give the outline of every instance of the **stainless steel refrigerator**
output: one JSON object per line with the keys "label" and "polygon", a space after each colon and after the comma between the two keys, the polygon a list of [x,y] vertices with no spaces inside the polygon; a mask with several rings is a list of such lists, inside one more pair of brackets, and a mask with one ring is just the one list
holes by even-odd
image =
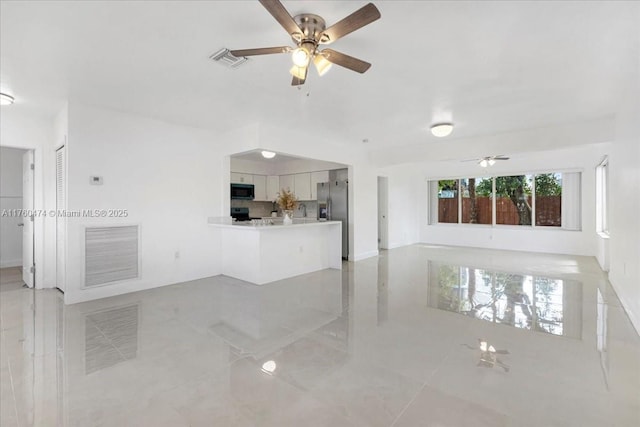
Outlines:
{"label": "stainless steel refrigerator", "polygon": [[342,221],[342,259],[348,259],[349,253],[348,211],[348,181],[340,181],[333,179],[328,182],[317,184],[318,220]]}

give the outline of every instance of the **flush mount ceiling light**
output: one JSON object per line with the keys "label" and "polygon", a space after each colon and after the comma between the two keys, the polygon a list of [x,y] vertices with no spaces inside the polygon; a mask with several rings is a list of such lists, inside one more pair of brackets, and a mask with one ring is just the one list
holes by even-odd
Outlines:
{"label": "flush mount ceiling light", "polygon": [[438,123],[440,124],[435,124],[430,128],[433,135],[437,137],[445,137],[451,134],[453,129],[453,124],[449,123]]}
{"label": "flush mount ceiling light", "polygon": [[290,53],[294,64],[290,71],[293,76],[292,85],[297,86],[303,85],[306,81],[308,69],[312,61],[321,77],[330,69],[332,63],[359,73],[365,73],[372,64],[331,49],[320,49],[321,45],[329,44],[381,18],[379,11],[371,2],[331,26],[327,27],[325,20],[318,15],[305,13],[292,17],[279,0],[259,0],[262,5],[278,22],[286,30],[296,47],[284,46],[251,49],[231,50],[230,54],[237,58],[260,55]]}
{"label": "flush mount ceiling light", "polygon": [[0,93],[0,105],[10,105],[14,103],[14,97],[4,93]]}
{"label": "flush mount ceiling light", "polygon": [[274,152],[263,150],[261,153],[263,157],[267,159],[271,159],[275,157],[276,155],[276,153]]}

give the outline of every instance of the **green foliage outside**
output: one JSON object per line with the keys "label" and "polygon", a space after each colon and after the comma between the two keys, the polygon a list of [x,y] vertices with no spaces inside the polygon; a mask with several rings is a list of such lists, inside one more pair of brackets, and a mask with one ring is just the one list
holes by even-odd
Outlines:
{"label": "green foliage outside", "polygon": [[439,180],[438,183],[438,188],[439,192],[445,190],[457,190],[457,183],[458,181],[454,179],[455,180]]}

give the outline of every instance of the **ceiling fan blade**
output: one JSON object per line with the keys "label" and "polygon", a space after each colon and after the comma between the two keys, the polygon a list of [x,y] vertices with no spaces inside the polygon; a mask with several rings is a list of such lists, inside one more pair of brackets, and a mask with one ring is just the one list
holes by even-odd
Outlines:
{"label": "ceiling fan blade", "polygon": [[261,55],[272,54],[286,53],[291,51],[291,47],[287,46],[278,47],[258,48],[253,49],[233,50],[229,52],[236,57],[241,57]]}
{"label": "ceiling fan blade", "polygon": [[280,24],[290,35],[297,33],[303,34],[301,30],[289,13],[279,0],[259,0],[260,2],[267,10]]}
{"label": "ceiling fan blade", "polygon": [[331,49],[324,49],[321,53],[328,61],[332,63],[349,69],[357,72],[362,73],[366,72],[371,66],[371,64],[367,62],[361,60]]}
{"label": "ceiling fan blade", "polygon": [[501,156],[497,156],[493,157],[493,160],[508,160],[511,158],[507,157],[500,155]]}
{"label": "ceiling fan blade", "polygon": [[363,27],[375,21],[381,17],[379,10],[371,2],[325,30],[322,34],[321,39],[328,39],[321,41],[323,43],[331,43],[346,35]]}
{"label": "ceiling fan blade", "polygon": [[305,83],[308,71],[308,66],[304,68],[304,78],[301,79],[301,78],[294,76],[293,77],[291,85],[294,86],[300,86],[304,84]]}

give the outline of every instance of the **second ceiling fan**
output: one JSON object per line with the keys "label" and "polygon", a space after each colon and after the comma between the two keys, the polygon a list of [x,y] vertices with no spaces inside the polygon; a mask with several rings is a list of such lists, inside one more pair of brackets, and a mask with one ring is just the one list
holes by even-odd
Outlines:
{"label": "second ceiling fan", "polygon": [[360,73],[365,73],[372,64],[331,49],[319,49],[320,45],[329,44],[348,34],[373,22],[381,17],[380,12],[371,2],[328,28],[323,18],[313,14],[302,14],[292,17],[279,0],[258,0],[289,34],[297,47],[286,46],[237,50],[230,50],[231,54],[237,57],[241,57],[292,52],[293,67],[289,71],[293,75],[292,86],[298,86],[304,84],[311,61],[321,76],[327,72],[333,63]]}

